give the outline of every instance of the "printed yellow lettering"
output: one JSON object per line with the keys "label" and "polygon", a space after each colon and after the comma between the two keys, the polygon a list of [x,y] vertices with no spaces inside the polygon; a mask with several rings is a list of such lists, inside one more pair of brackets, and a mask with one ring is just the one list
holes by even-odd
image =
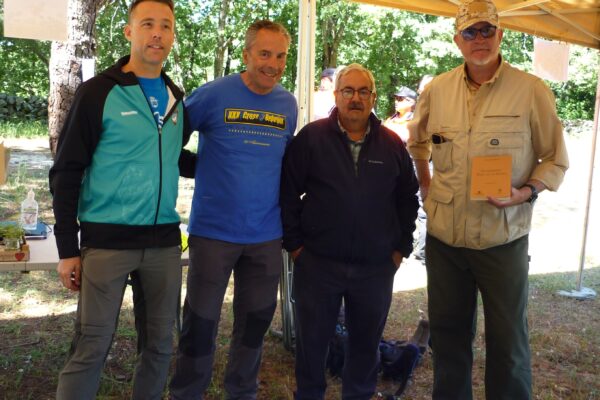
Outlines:
{"label": "printed yellow lettering", "polygon": [[229,111],[228,114],[228,119],[236,120],[239,119],[240,115],[240,112],[238,111]]}
{"label": "printed yellow lettering", "polygon": [[246,111],[243,114],[243,119],[246,120],[255,120],[259,118],[259,114],[257,113],[253,113]]}
{"label": "printed yellow lettering", "polygon": [[284,120],[283,117],[267,113],[265,117],[265,120],[268,122],[272,122],[278,125],[282,125],[284,124]]}

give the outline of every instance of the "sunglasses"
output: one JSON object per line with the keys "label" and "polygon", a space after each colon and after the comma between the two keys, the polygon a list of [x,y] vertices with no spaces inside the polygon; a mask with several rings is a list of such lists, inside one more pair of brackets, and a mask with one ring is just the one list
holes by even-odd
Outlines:
{"label": "sunglasses", "polygon": [[467,41],[471,41],[475,39],[478,33],[480,33],[482,37],[486,39],[491,37],[495,35],[497,27],[492,25],[487,25],[479,29],[470,27],[461,31],[460,33],[463,39]]}

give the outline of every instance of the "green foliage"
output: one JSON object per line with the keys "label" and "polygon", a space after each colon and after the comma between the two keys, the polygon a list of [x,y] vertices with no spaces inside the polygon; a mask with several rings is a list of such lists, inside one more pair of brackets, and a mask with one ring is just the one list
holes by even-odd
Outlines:
{"label": "green foliage", "polygon": [[572,46],[571,50],[569,68],[569,81],[562,83],[549,83],[555,95],[559,117],[563,119],[581,119],[592,120],[594,116],[595,98],[596,89],[598,78],[598,68],[600,64],[600,56],[597,50],[588,49],[580,47]]}
{"label": "green foliage", "polygon": [[504,33],[501,50],[503,57],[512,65],[516,67],[530,72],[532,68],[533,50],[533,36],[520,32],[505,30]]}
{"label": "green foliage", "polygon": [[[407,86],[415,89],[421,76],[425,74],[437,75],[462,64],[462,57],[453,41],[454,28],[452,19],[405,12],[389,8],[375,7],[344,0],[319,0],[316,5],[317,13],[315,39],[316,81],[322,69],[358,62],[372,70],[376,78],[378,94],[376,110],[383,119],[393,112],[392,94],[397,86]],[[176,41],[165,68],[186,93],[215,78],[215,60],[218,52],[223,53],[223,70],[216,73],[228,74],[243,71],[242,54],[246,27],[256,19],[268,18],[283,23],[292,36],[286,69],[281,84],[294,93],[296,82],[298,19],[298,0],[178,0],[176,4]],[[49,90],[48,67],[50,52],[50,42],[8,38],[1,36],[0,44],[0,93],[27,98],[33,95],[46,98]],[[559,114],[563,118],[592,119],[598,63],[598,51],[572,46],[570,80],[565,83],[549,83],[556,96]],[[127,0],[105,1],[99,11],[96,26],[97,62],[96,71],[102,71],[129,52],[129,44],[122,33],[127,20]],[[528,71],[532,70],[533,36],[506,30],[503,39],[502,54],[511,64]],[[226,10],[224,29],[219,29],[219,17]],[[0,30],[3,26],[3,18],[0,14]],[[0,106],[0,121],[5,119],[2,115]]]}
{"label": "green foliage", "polygon": [[96,71],[99,72],[104,70],[111,66],[120,58],[129,54],[129,42],[124,38],[123,30],[127,22],[127,17],[128,2],[121,0],[107,2],[105,6],[100,9],[96,21],[96,41],[97,45],[96,58]]}
{"label": "green foliage", "polygon": [[47,123],[44,121],[0,121],[0,138],[26,138],[47,137],[48,131]]}
{"label": "green foliage", "polygon": [[17,238],[17,239],[21,238],[24,234],[24,230],[21,226],[17,224],[7,223],[0,223],[0,238]]}

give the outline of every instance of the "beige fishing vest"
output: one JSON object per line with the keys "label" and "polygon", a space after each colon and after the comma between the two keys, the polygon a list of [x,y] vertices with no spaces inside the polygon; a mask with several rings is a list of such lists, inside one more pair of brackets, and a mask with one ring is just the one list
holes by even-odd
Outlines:
{"label": "beige fishing vest", "polygon": [[460,67],[439,77],[430,88],[430,112],[427,125],[427,136],[438,135],[443,139],[439,144],[432,144],[433,177],[424,206],[427,213],[427,232],[451,246],[482,249],[510,242],[528,233],[531,227],[532,205],[527,202],[500,210],[485,201],[470,201],[471,160],[476,156],[512,155],[512,186],[518,188],[528,180],[537,162],[533,149],[530,123],[534,85],[539,79],[503,63],[493,80],[481,86],[472,100],[478,105],[471,116],[467,107],[468,89],[464,80],[464,68]]}

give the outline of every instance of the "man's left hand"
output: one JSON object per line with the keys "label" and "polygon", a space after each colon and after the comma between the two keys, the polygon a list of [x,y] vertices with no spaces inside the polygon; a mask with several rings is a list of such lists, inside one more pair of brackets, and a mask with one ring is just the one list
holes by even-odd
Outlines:
{"label": "man's left hand", "polygon": [[509,207],[515,205],[521,204],[525,202],[530,198],[531,194],[531,190],[527,187],[523,187],[519,189],[512,187],[511,190],[511,195],[510,199],[505,200],[501,200],[497,198],[489,197],[487,199],[488,203],[489,203],[500,209]]}

